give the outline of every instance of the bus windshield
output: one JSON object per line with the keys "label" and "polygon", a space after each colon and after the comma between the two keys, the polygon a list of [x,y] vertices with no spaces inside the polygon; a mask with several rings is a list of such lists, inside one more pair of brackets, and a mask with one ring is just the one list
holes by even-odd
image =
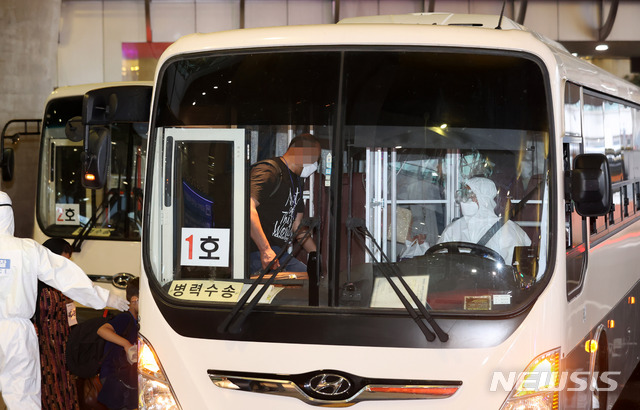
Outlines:
{"label": "bus windshield", "polygon": [[82,185],[82,159],[83,145],[82,141],[75,142],[66,138],[65,127],[71,118],[82,115],[83,95],[55,99],[50,101],[46,108],[40,163],[39,190],[37,209],[37,220],[44,234],[51,237],[77,238],[86,227],[85,237],[96,239],[128,240],[139,241],[141,229],[142,191],[143,180],[142,176],[146,147],[146,123],[115,123],[109,124],[111,135],[111,156],[108,180],[104,188],[99,190],[85,189]]}
{"label": "bus windshield", "polygon": [[[260,252],[252,235],[251,213],[257,167],[279,166],[256,206],[266,235],[282,239],[278,248],[301,263],[290,265],[282,257],[275,281],[263,295],[257,309],[346,309],[362,313],[396,312],[405,308],[392,284],[402,279],[431,311],[475,315],[502,314],[518,310],[530,303],[547,281],[550,221],[550,116],[548,80],[540,62],[528,54],[458,49],[332,48],[325,49],[208,53],[169,62],[160,73],[156,99],[152,173],[156,179],[152,196],[148,240],[143,250],[157,291],[174,300],[173,306],[231,307],[261,272]],[[319,144],[317,171],[305,178],[282,161],[291,140],[302,134],[312,134]],[[292,187],[289,202],[300,193],[302,206],[285,210],[268,207],[281,184]],[[317,252],[298,245],[295,239],[310,231]],[[301,214],[306,218],[299,225],[286,223]],[[268,226],[262,216],[271,213],[275,222]]]}

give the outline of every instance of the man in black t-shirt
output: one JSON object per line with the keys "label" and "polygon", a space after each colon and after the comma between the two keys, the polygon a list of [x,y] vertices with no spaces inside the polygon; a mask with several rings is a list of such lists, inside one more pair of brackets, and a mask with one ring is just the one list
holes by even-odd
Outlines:
{"label": "man in black t-shirt", "polygon": [[[304,206],[302,199],[303,180],[316,171],[321,152],[321,148],[317,139],[310,134],[301,134],[293,139],[283,156],[260,162],[253,167],[251,173],[251,242],[250,271],[255,272],[267,266],[288,243],[291,236],[298,228],[303,216]],[[282,270],[289,272],[307,272],[307,266],[296,258],[292,258]],[[315,258],[316,244],[310,236],[300,245]],[[286,251],[272,267],[277,268],[289,257]],[[302,230],[296,239],[301,239],[304,234]]]}

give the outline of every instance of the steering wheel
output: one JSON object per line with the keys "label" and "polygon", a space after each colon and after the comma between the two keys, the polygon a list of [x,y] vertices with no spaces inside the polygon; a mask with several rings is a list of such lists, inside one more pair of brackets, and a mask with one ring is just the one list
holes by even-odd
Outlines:
{"label": "steering wheel", "polygon": [[504,267],[505,263],[503,257],[496,251],[488,247],[474,243],[466,242],[443,242],[432,246],[427,250],[425,254],[443,253],[458,254],[470,254],[490,259],[502,264]]}

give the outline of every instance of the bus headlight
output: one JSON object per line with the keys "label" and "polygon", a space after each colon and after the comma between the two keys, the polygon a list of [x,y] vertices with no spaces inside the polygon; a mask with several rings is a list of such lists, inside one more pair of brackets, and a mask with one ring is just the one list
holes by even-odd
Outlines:
{"label": "bus headlight", "polygon": [[149,343],[143,336],[139,335],[138,338],[138,395],[139,409],[148,410],[179,410],[180,408],[175,398],[169,382],[155,352]]}
{"label": "bus headlight", "polygon": [[529,364],[525,370],[519,377],[515,385],[507,399],[500,410],[518,410],[523,409],[546,410],[557,410],[559,406],[559,365],[560,349],[558,348],[539,355]]}

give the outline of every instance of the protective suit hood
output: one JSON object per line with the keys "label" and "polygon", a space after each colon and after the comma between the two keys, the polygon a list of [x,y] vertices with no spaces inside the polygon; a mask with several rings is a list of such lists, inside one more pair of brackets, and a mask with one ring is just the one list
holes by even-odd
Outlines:
{"label": "protective suit hood", "polygon": [[[495,213],[497,189],[493,181],[482,177],[474,177],[465,182],[475,195],[480,209],[472,216],[465,216],[451,223],[444,231],[439,242],[458,242],[456,241],[478,243],[481,239],[493,226],[499,218]],[[529,246],[532,242],[525,232],[514,221],[508,221],[487,241],[486,246],[499,252],[506,262],[511,264],[514,246]]]}
{"label": "protective suit hood", "polygon": [[476,196],[479,208],[477,212],[472,216],[465,216],[462,218],[466,222],[469,238],[471,242],[477,242],[498,219],[498,217],[495,213],[494,209],[496,205],[495,198],[497,191],[495,184],[489,179],[481,177],[474,177],[465,182]]}
{"label": "protective suit hood", "polygon": [[0,190],[0,390],[7,409],[41,410],[41,382],[38,341],[34,326],[30,319],[34,314],[38,300],[38,280],[60,291],[66,296],[83,305],[97,309],[102,309],[108,305],[120,309],[119,298],[103,288],[94,285],[81,268],[68,259],[53,253],[32,239],[14,237],[14,217],[9,196]]}
{"label": "protective suit hood", "polygon": [[0,235],[14,235],[14,216],[12,206],[12,202],[9,196],[4,192],[0,191]]}
{"label": "protective suit hood", "polygon": [[475,194],[479,204],[480,211],[488,211],[495,216],[494,210],[496,206],[495,198],[497,194],[497,190],[494,182],[489,179],[480,177],[475,177],[466,181],[466,183],[474,194]]}

